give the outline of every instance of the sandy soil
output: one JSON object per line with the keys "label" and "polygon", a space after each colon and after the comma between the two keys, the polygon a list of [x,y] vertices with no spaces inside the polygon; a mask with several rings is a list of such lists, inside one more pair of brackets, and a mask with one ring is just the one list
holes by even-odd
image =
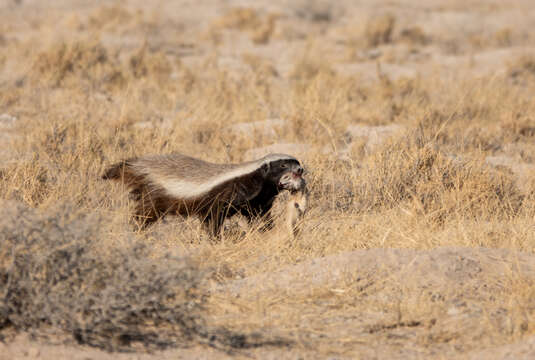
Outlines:
{"label": "sandy soil", "polygon": [[[327,316],[320,320],[333,329],[329,342],[342,345],[344,333],[357,335],[359,341],[354,342],[353,352],[365,358],[447,358],[455,356],[455,348],[438,344],[422,348],[419,339],[426,336],[436,336],[454,332],[460,328],[477,328],[480,321],[495,321],[505,327],[499,311],[486,315],[485,303],[511,278],[520,278],[524,281],[535,281],[535,256],[519,252],[481,248],[439,248],[431,251],[419,251],[407,249],[374,249],[334,255],[284,268],[274,273],[263,274],[213,287],[211,291],[217,296],[240,298],[252,298],[264,295],[290,296],[301,293],[309,293],[316,288],[329,288],[334,296],[339,292],[350,291],[340,283],[359,287],[359,295],[377,303],[388,302],[394,298],[411,299],[428,295],[438,299],[447,299],[445,311],[432,318],[426,317],[410,319],[387,319],[382,312],[372,312],[367,308],[333,316]],[[272,359],[315,358],[314,352],[301,348],[264,348],[233,351],[229,353],[209,347],[198,347],[168,350],[149,354],[109,353],[88,347],[52,345],[29,339],[27,335],[21,334],[8,342],[0,345],[2,359],[26,358],[35,359],[194,359],[247,357]],[[474,350],[466,353],[466,359],[528,359],[535,356],[535,338],[527,337],[523,341],[483,350]],[[393,353],[387,342],[378,347],[375,343],[375,334],[380,333],[405,340],[399,353]],[[333,359],[354,358],[341,354],[328,357]],[[379,287],[378,291],[367,294],[367,289]]]}

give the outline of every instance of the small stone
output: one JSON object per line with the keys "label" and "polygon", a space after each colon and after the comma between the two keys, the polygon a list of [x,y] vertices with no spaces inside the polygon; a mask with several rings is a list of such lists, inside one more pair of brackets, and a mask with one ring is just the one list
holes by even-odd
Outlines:
{"label": "small stone", "polygon": [[358,124],[348,126],[346,130],[346,136],[348,141],[351,142],[356,138],[367,138],[366,147],[367,151],[373,150],[383,143],[389,138],[401,132],[405,128],[402,126],[397,124],[393,124],[381,126],[370,126]]}
{"label": "small stone", "polygon": [[24,351],[24,355],[29,358],[38,358],[40,355],[40,351],[38,348],[32,347]]}
{"label": "small stone", "polygon": [[283,129],[287,122],[282,119],[273,118],[275,119],[270,119],[259,121],[240,123],[234,124],[224,128],[223,133],[234,136],[249,136],[260,135],[265,137],[276,138],[279,132]]}
{"label": "small stone", "polygon": [[163,130],[167,130],[172,128],[172,123],[170,120],[166,119],[159,119],[157,120],[151,120],[136,122],[133,126],[138,129],[149,129],[158,128]]}
{"label": "small stone", "polygon": [[17,118],[8,114],[4,114],[6,113],[0,115],[0,128],[4,128],[4,129],[8,128],[12,128],[15,124],[17,120]]}
{"label": "small stone", "polygon": [[451,316],[454,316],[460,314],[461,311],[456,307],[451,307],[447,310],[447,314]]}

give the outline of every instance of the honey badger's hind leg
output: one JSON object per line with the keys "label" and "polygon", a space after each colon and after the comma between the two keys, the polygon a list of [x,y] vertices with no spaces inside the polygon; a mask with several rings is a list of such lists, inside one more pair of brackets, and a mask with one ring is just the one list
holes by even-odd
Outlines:
{"label": "honey badger's hind leg", "polygon": [[240,213],[246,218],[249,223],[260,219],[262,222],[261,226],[258,227],[258,230],[262,232],[268,231],[273,228],[274,224],[274,220],[272,214],[272,208],[275,195],[261,196],[264,194],[261,194],[240,208]]}
{"label": "honey badger's hind leg", "polygon": [[134,223],[138,226],[140,230],[144,230],[149,227],[157,221],[163,217],[157,210],[157,209],[149,206],[151,205],[144,202],[140,202],[136,207],[133,215],[133,219]]}
{"label": "honey badger's hind leg", "polygon": [[132,198],[137,202],[136,209],[135,207],[133,218],[134,223],[142,230],[143,230],[149,227],[157,221],[165,217],[170,210],[162,200],[155,196],[151,196],[146,189],[142,189],[136,188],[131,191]]}
{"label": "honey badger's hind leg", "polygon": [[224,209],[214,206],[207,211],[204,215],[200,216],[201,221],[207,230],[212,236],[216,237],[220,237],[222,228],[225,218],[225,214]]}

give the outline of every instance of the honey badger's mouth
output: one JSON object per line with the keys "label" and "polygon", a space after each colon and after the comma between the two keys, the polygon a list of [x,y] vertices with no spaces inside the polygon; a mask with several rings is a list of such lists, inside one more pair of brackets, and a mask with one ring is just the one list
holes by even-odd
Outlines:
{"label": "honey badger's mouth", "polygon": [[303,188],[305,182],[301,175],[301,174],[296,173],[290,171],[281,176],[281,177],[278,184],[279,189],[281,189],[293,191],[299,190]]}

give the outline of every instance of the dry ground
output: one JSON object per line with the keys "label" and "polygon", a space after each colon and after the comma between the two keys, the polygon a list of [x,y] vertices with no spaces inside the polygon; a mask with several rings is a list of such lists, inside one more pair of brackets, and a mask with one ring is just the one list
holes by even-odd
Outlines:
{"label": "dry ground", "polygon": [[[535,9],[531,0],[375,1],[215,1],[73,1],[0,0],[0,195],[2,209],[0,227],[0,358],[217,358],[238,357],[271,358],[535,358],[535,100]],[[293,241],[283,232],[261,233],[229,223],[223,240],[214,243],[204,232],[197,221],[171,218],[145,232],[136,231],[127,222],[131,205],[122,188],[98,178],[108,164],[130,156],[177,151],[215,162],[240,162],[271,151],[294,153],[305,164],[311,195],[302,235]]]}

